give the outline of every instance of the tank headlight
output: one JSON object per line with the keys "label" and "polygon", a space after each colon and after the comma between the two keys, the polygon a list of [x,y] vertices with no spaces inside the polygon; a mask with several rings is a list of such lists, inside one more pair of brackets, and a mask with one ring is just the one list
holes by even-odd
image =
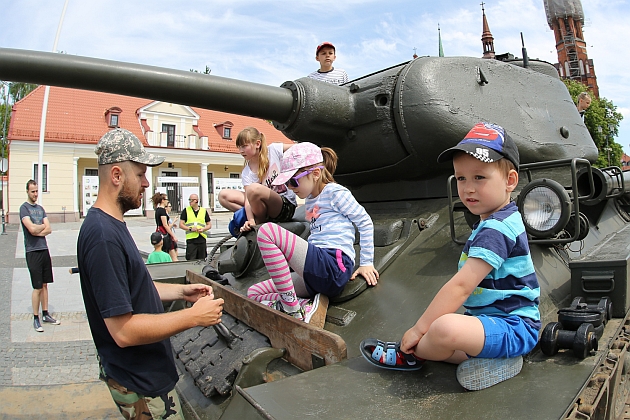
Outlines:
{"label": "tank headlight", "polygon": [[540,179],[533,181],[526,185],[520,194],[517,201],[517,205],[522,216],[526,231],[531,235],[538,238],[549,238],[559,233],[566,225],[570,217],[571,209],[571,201],[567,192],[562,185],[555,181],[548,179]]}

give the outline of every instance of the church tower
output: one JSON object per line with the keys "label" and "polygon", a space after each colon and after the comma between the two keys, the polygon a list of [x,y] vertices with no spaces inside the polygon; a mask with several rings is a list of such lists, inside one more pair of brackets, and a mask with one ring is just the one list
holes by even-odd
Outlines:
{"label": "church tower", "polygon": [[597,99],[599,95],[594,67],[592,59],[588,59],[582,28],[584,21],[584,14],[580,0],[544,0],[545,10],[549,27],[554,31],[556,42],[556,48],[559,62],[555,65],[561,77],[578,81],[588,86]]}
{"label": "church tower", "polygon": [[483,1],[481,4],[482,8],[483,22],[483,29],[482,36],[481,40],[483,45],[483,54],[482,58],[495,59],[495,54],[493,41],[494,39],[490,31],[486,16],[484,7],[485,3]]}

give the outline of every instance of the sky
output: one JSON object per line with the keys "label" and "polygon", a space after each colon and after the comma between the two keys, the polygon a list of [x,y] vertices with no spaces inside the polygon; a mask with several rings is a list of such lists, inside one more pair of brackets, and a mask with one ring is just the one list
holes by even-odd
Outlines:
{"label": "sky", "polygon": [[[445,56],[463,56],[480,57],[483,53],[481,41],[482,21],[481,0],[414,1],[410,0],[270,0],[266,1],[230,0],[107,0],[69,0],[56,50],[70,54],[184,70],[211,68],[211,74],[275,86],[304,76],[318,68],[315,58],[315,47],[326,40],[336,45],[336,67],[345,69],[351,79],[410,60],[415,52],[419,56],[438,56],[438,23]],[[624,116],[616,140],[630,155],[630,56],[627,43],[630,32],[630,0],[581,0],[585,17],[584,34],[589,58],[594,60],[600,95],[612,101]],[[557,62],[554,33],[547,24],[543,0],[487,0],[484,6],[497,54],[509,52],[520,58],[522,31],[530,60],[536,58],[553,63]],[[65,0],[0,0],[0,47],[52,51]]]}

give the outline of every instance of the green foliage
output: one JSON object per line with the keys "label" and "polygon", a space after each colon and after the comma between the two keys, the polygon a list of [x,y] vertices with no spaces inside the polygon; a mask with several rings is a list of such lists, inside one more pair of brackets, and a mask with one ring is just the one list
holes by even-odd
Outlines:
{"label": "green foliage", "polygon": [[603,97],[595,98],[593,94],[589,92],[588,87],[581,83],[568,79],[563,79],[564,82],[575,104],[577,104],[577,97],[580,93],[585,91],[589,93],[592,99],[591,105],[586,111],[584,117],[584,122],[599,152],[598,160],[594,163],[594,167],[621,166],[621,159],[624,153],[622,146],[614,140],[618,133],[619,122],[623,119],[623,115],[617,111],[617,107],[609,100]]}
{"label": "green foliage", "polygon": [[[5,102],[7,98],[1,97],[2,103],[0,103],[0,158],[7,157],[8,155],[8,142],[6,141],[11,115],[11,105]],[[0,94],[5,92],[0,89]]]}
{"label": "green foliage", "polygon": [[9,84],[9,93],[12,99],[13,103],[17,102],[22,99],[31,92],[38,86],[37,84],[17,82],[13,82]]}

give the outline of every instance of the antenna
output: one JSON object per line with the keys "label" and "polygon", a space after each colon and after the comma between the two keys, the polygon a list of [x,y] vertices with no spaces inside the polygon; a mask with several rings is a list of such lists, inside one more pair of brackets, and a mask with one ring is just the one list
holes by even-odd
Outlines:
{"label": "antenna", "polygon": [[528,68],[529,64],[529,62],[526,48],[525,47],[524,41],[523,34],[521,31],[520,33],[522,44],[522,48],[523,62],[523,66],[524,68]]}

